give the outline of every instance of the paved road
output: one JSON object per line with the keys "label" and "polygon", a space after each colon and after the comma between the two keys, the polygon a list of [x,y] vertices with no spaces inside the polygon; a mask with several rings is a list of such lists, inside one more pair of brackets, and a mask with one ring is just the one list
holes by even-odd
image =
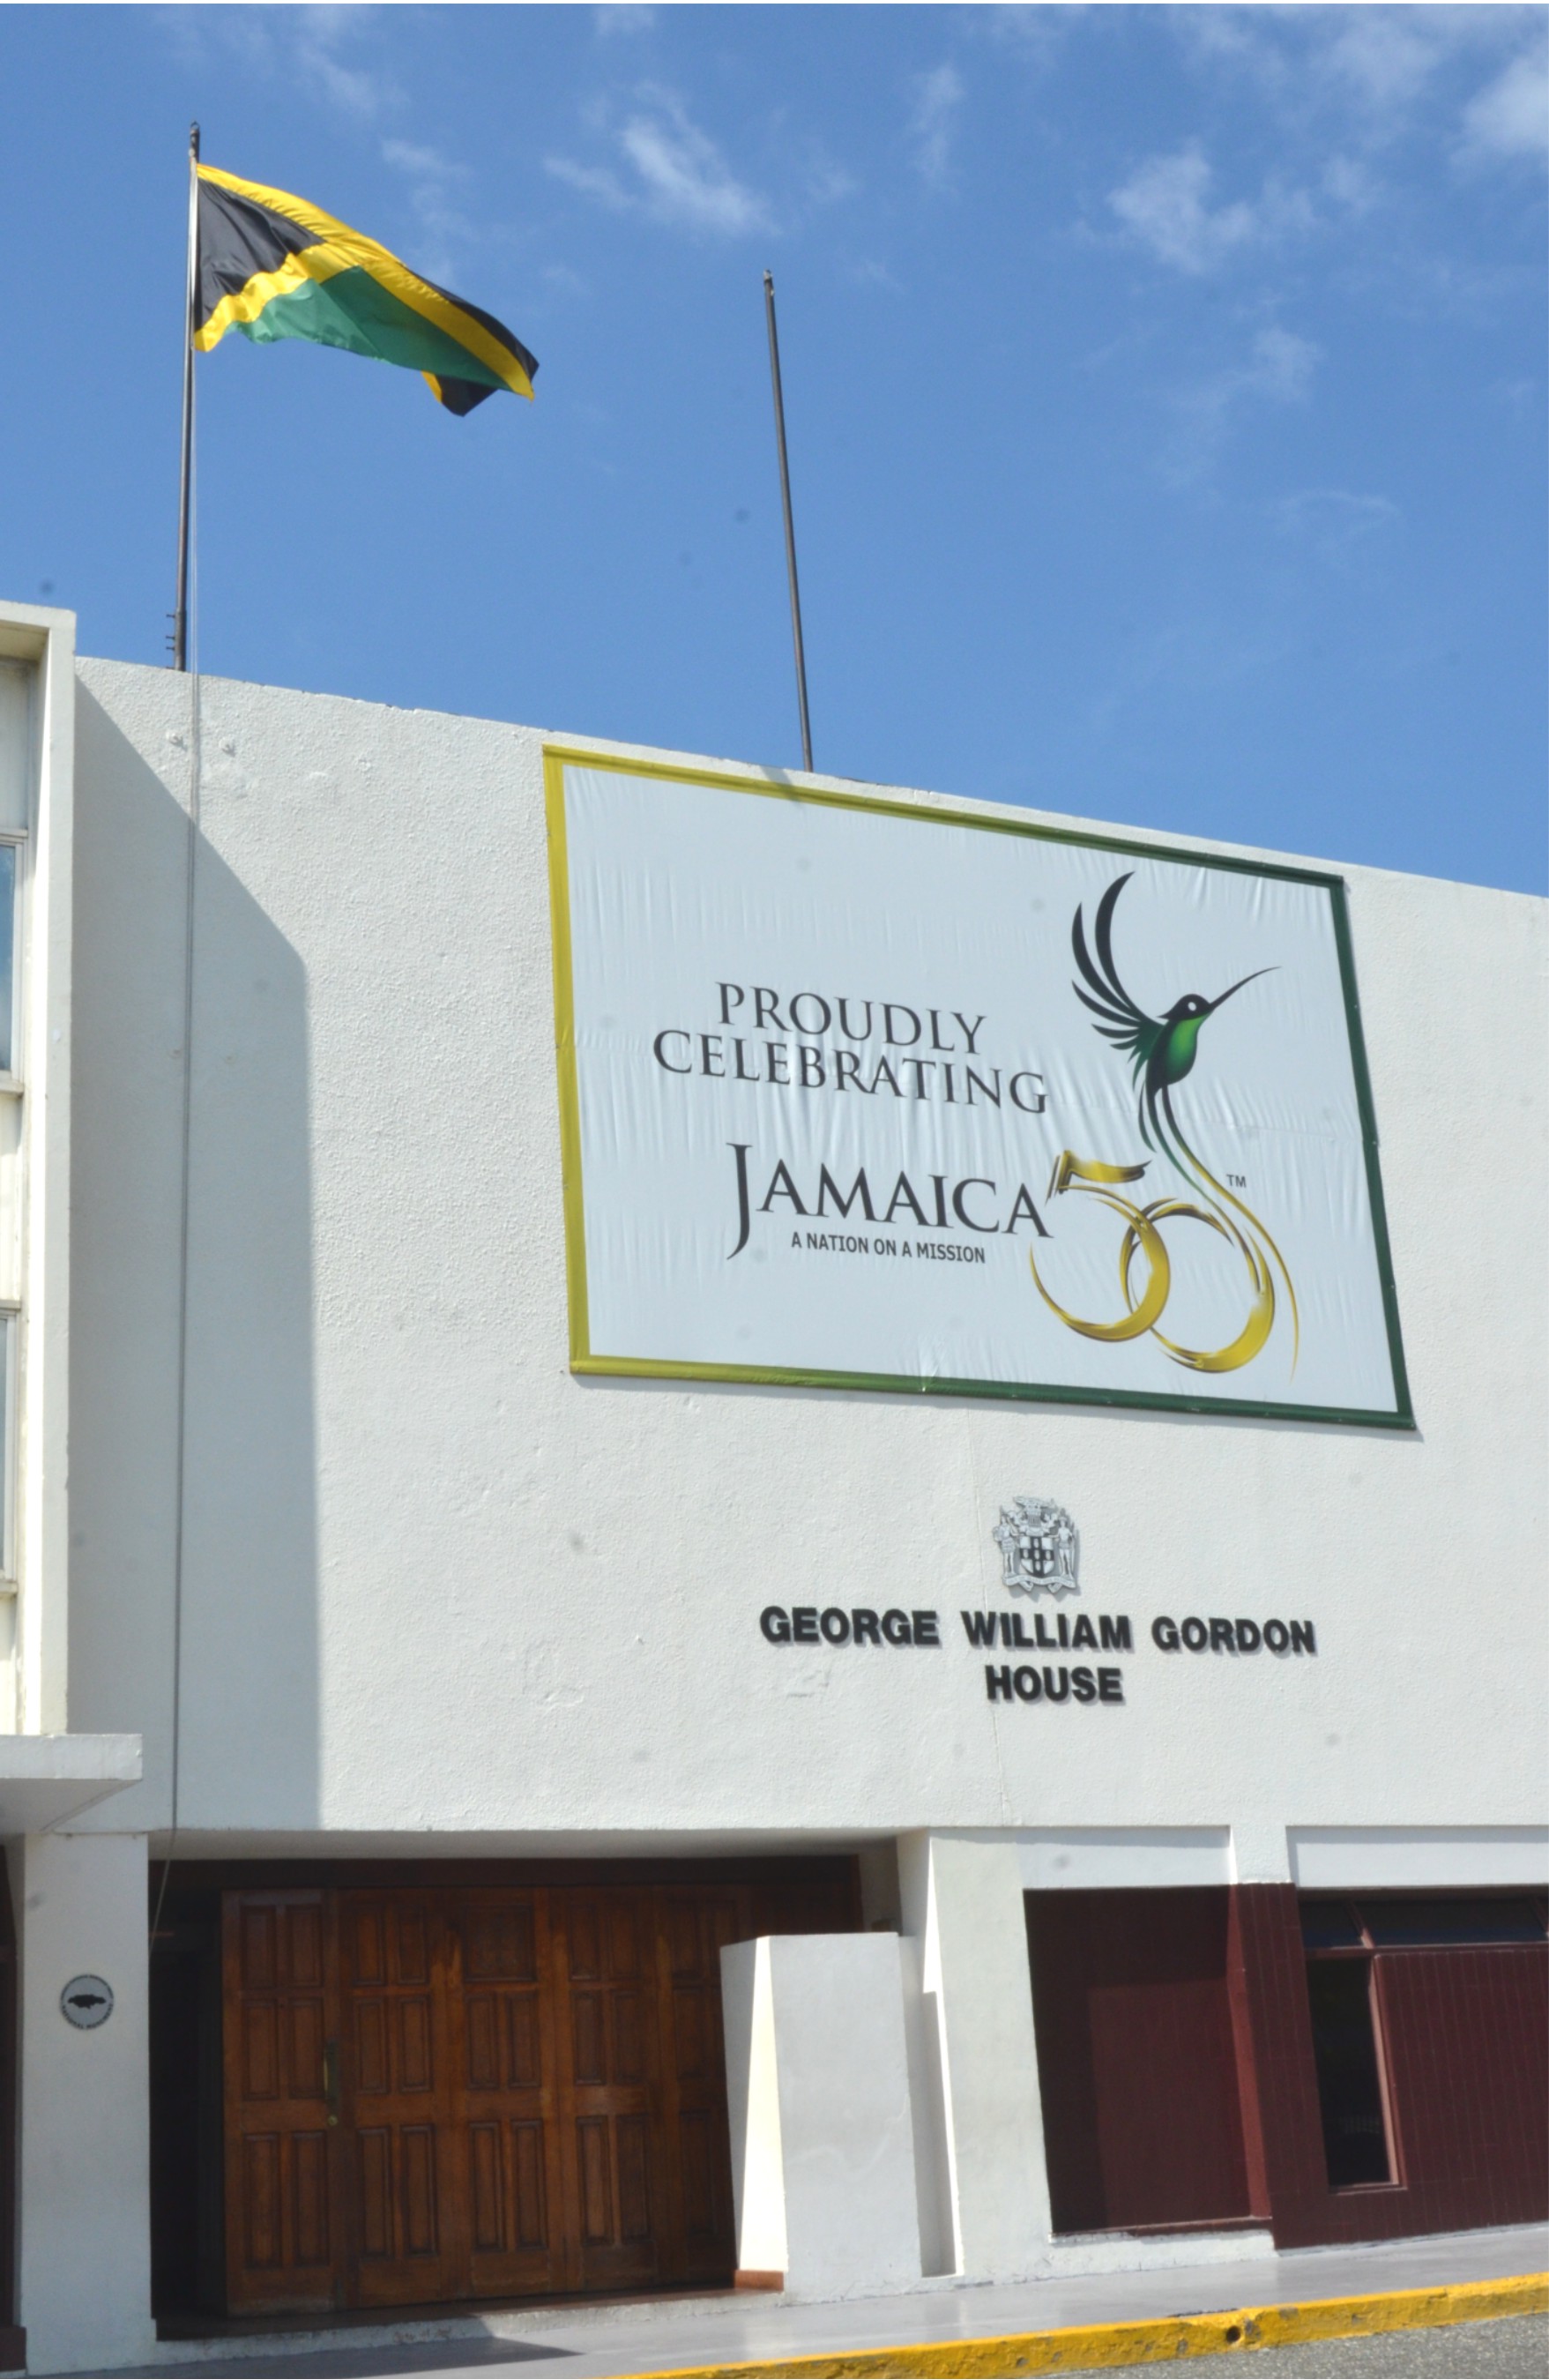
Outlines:
{"label": "paved road", "polygon": [[[1190,2358],[1181,2368],[1188,2374],[1212,2374],[1228,2365],[1244,2380],[1365,2380],[1365,2374],[1391,2380],[1549,2380],[1549,2315],[1531,2315],[1462,2325]],[[521,2376],[533,2361],[549,2361],[552,2348],[524,2349],[513,2341],[441,2342],[364,2352],[345,2349],[285,2360],[247,2357],[173,2367],[165,2380],[238,2380],[284,2374],[284,2380],[397,2380],[397,2375],[437,2374],[440,2380],[492,2380],[501,2374]],[[1103,2372],[1071,2373],[1063,2380],[1115,2380],[1113,2366]],[[1122,2367],[1143,2375],[1156,2366]]]}
{"label": "paved road", "polygon": [[[1535,2314],[1475,2324],[1253,2350],[1246,2358],[1241,2350],[1192,2358],[1180,2368],[1188,2374],[1215,2374],[1228,2364],[1249,2380],[1357,2380],[1359,2375],[1385,2375],[1385,2380],[1466,2380],[1474,2375],[1492,2375],[1494,2380],[1549,2380],[1549,2315]],[[1111,2368],[1107,2373],[1071,2374],[1068,2380],[1115,2380]]]}

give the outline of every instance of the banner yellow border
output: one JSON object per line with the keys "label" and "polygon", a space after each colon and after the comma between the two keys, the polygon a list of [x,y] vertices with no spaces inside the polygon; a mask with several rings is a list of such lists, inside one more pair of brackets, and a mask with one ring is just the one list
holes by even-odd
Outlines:
{"label": "banner yellow border", "polygon": [[[1147,842],[810,784],[778,774],[734,774],[545,743],[543,759],[552,928],[555,1029],[565,1232],[570,1369],[577,1375],[650,1378],[902,1394],[968,1396],[1005,1402],[1055,1402],[1329,1423],[1406,1430],[1417,1427],[1408,1389],[1378,1160],[1376,1129],[1361,1024],[1343,878],[1325,871],[1176,848]],[[599,1354],[590,1347],[580,1110],[574,1014],[572,928],[564,791],[567,766],[1091,848],[1180,865],[1304,883],[1323,889],[1330,897],[1351,1060],[1361,1122],[1374,1238],[1384,1302],[1395,1404],[1392,1412],[1056,1385],[704,1364],[679,1359],[623,1357]]]}

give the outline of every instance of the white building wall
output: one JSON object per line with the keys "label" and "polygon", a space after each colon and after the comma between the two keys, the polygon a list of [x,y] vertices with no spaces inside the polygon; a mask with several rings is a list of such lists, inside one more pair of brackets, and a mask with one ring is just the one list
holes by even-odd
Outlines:
{"label": "white building wall", "polygon": [[[96,2372],[148,2354],[152,2343],[150,2282],[146,1846],[143,1836],[54,1833],[30,1836],[10,1847],[9,1881],[18,1917],[19,2129],[18,2319],[28,2334],[29,2368],[37,2373]],[[115,1998],[110,2018],[93,2030],[79,2030],[64,2020],[60,1998],[67,1985],[82,1974],[107,1980]]]}
{"label": "white building wall", "polygon": [[[423,1838],[503,1847],[836,1840],[921,1830],[1190,1829],[1231,1840],[1233,1876],[1289,1878],[1287,1827],[1472,1828],[1540,1823],[1531,1721],[1543,1687],[1537,1604],[1544,1536],[1542,1069],[1543,905],[1520,896],[1358,868],[1346,871],[1416,1433],[1269,1422],[569,1376],[539,735],[534,731],[206,680],[198,691],[163,672],[91,662],[81,665],[76,993],[77,1343],[72,1721],[147,1732],[147,1785],[88,1823],[159,1829],[167,1825],[184,824],[197,736],[201,825],[196,922],[181,1825],[198,1840]],[[990,1531],[1003,1500],[1034,1489],[1057,1495],[1083,1527],[1083,1600],[1135,1621],[1124,1710],[989,1706],[956,1611],[1004,1600]],[[900,1655],[767,1646],[756,1631],[763,1603],[837,1600],[939,1609],[945,1649]],[[1316,1659],[1163,1657],[1146,1640],[1156,1612],[1311,1617]]]}

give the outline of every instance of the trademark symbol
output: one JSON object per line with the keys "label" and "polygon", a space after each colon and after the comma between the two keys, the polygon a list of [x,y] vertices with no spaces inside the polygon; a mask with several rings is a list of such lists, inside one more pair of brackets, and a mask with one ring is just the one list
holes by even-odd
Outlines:
{"label": "trademark symbol", "polygon": [[1229,1172],[1227,1178],[1229,1185],[1235,1188],[1243,1188],[1247,1186],[1246,1177],[1240,1174]]}

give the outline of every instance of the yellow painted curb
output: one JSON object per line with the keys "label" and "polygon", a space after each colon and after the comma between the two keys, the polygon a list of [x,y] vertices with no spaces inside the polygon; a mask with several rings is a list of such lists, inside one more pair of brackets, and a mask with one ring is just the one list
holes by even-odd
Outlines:
{"label": "yellow painted curb", "polygon": [[932,2380],[1003,2380],[1003,2375],[1103,2369],[1374,2333],[1440,2326],[1549,2310],[1549,2274],[1379,2294],[977,2338],[943,2339],[877,2350],[704,2366],[655,2375],[655,2380],[877,2380],[898,2375],[932,2375]]}

